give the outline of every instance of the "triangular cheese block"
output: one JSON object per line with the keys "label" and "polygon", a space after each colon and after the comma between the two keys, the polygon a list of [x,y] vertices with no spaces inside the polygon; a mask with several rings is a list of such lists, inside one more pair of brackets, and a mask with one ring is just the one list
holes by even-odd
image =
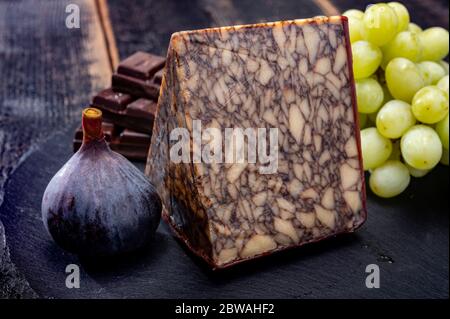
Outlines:
{"label": "triangular cheese block", "polygon": [[[214,268],[221,268],[283,249],[316,241],[341,233],[353,231],[366,220],[364,175],[362,167],[356,104],[347,21],[345,17],[319,17],[311,19],[218,28],[174,33],[171,38],[146,170],[147,175],[156,187],[164,205],[164,217],[192,251],[206,260]],[[243,162],[237,162],[237,157],[227,157],[226,129],[245,129],[244,148],[247,152]],[[266,157],[257,152],[256,161],[249,160],[249,148],[264,145]],[[212,162],[197,154],[207,154],[212,148],[216,156]],[[202,134],[200,141],[194,134],[200,126]],[[251,131],[255,133],[257,144],[250,142]],[[269,138],[275,129],[277,133],[275,142]],[[209,129],[221,132],[221,136],[213,135]],[[239,138],[232,143],[238,150]]]}

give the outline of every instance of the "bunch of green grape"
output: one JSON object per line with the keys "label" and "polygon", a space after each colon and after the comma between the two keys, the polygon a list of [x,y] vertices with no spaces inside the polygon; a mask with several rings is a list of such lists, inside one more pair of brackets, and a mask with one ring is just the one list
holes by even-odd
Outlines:
{"label": "bunch of green grape", "polygon": [[342,13],[348,17],[350,40],[352,44],[353,64],[360,124],[362,153],[364,169],[370,172],[369,186],[376,195],[387,198],[401,194],[408,186],[412,177],[423,177],[439,163],[449,165],[449,64],[443,60],[449,52],[449,32],[443,28],[435,27],[423,30],[416,24],[410,22],[409,13],[405,6],[397,2],[371,4],[364,12],[353,9]]}

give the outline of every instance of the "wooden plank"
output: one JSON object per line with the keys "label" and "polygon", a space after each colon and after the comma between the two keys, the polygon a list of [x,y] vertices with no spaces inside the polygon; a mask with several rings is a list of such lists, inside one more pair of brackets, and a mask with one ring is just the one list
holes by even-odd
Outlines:
{"label": "wooden plank", "polygon": [[105,38],[105,42],[111,68],[114,71],[117,67],[119,63],[119,56],[118,51],[115,40],[109,14],[109,9],[106,0],[95,0],[96,5],[99,16],[99,20],[102,27],[102,32]]}
{"label": "wooden plank", "polygon": [[218,26],[254,23],[294,19],[307,18],[324,14],[321,7],[316,1],[278,1],[262,0],[258,1],[246,0],[201,0],[200,2],[205,11],[211,16],[213,22],[212,26]]}
{"label": "wooden plank", "polygon": [[340,14],[340,10],[331,2],[333,1],[325,0],[314,0],[315,3],[320,7],[324,14],[324,15],[329,16],[338,15]]}
{"label": "wooden plank", "polygon": [[187,28],[192,29],[206,27],[211,24],[211,19],[199,5],[199,0],[187,1],[178,1],[168,0],[164,1],[152,0],[145,1],[131,0],[127,1],[121,0],[108,0],[109,12],[121,60],[139,50],[165,55],[171,34],[174,32]]}
{"label": "wooden plank", "polygon": [[219,0],[163,1],[153,0],[145,1],[131,0],[127,1],[121,0],[108,0],[109,10],[117,45],[121,58],[128,56],[138,50],[142,50],[158,54],[165,55],[171,34],[178,31],[228,25],[252,23],[311,17],[323,14],[319,6],[314,1],[288,0],[283,1],[263,0]]}
{"label": "wooden plank", "polygon": [[[42,1],[23,0],[19,1],[0,1],[0,73],[2,77],[0,84],[0,206],[3,200],[4,183],[20,164],[44,141],[58,132],[67,131],[73,124],[79,122],[81,108],[87,105],[93,93],[109,85],[112,71],[109,61],[107,48],[95,2],[90,0],[62,1],[58,0]],[[0,297],[18,297],[31,296],[25,283],[9,261],[7,247],[0,247]],[[67,29],[65,22],[67,15],[66,6],[72,3],[78,5],[81,13],[79,29]],[[0,243],[4,240],[2,224],[0,226]],[[46,163],[35,163],[36,167],[46,166]]]}

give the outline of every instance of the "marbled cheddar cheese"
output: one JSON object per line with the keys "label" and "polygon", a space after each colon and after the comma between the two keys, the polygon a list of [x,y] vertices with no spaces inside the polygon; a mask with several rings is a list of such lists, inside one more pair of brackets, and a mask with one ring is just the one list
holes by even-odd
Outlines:
{"label": "marbled cheddar cheese", "polygon": [[[364,178],[361,161],[354,86],[352,74],[350,46],[346,17],[317,18],[173,33],[170,43],[146,171],[151,181],[155,184],[164,204],[164,216],[176,233],[195,253],[203,258],[215,268],[220,268],[286,248],[320,240],[341,233],[353,231],[366,220]],[[226,128],[258,129],[277,129],[276,150],[276,171],[261,172],[262,159],[238,161],[196,161],[193,153],[207,144],[213,144],[225,150],[216,159],[224,158],[227,152],[224,140],[211,142],[211,136],[196,144],[194,135],[195,121],[200,122],[203,130],[210,128],[218,129],[224,136]],[[177,127],[185,130],[186,161],[172,160],[172,149],[179,141],[170,135]],[[267,132],[267,147],[273,147]],[[244,138],[244,147],[250,147],[248,140]]]}

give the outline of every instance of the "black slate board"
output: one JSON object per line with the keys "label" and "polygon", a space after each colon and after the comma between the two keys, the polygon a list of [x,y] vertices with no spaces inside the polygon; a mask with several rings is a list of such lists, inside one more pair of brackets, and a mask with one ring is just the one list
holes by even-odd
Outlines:
{"label": "black slate board", "polygon": [[[448,199],[449,184],[447,167],[440,167],[426,177],[415,181],[405,193],[393,200],[381,200],[369,194],[369,220],[356,234],[344,235],[327,241],[280,253],[226,270],[217,272],[210,271],[203,262],[190,254],[183,245],[174,239],[166,225],[160,225],[154,242],[142,252],[114,261],[96,262],[81,260],[57,247],[45,232],[40,217],[40,205],[43,192],[49,180],[71,155],[70,144],[74,127],[48,140],[19,167],[6,185],[5,200],[0,210],[0,217],[4,224],[13,262],[21,269],[33,289],[42,297],[67,298],[285,298],[397,298],[448,298],[448,264],[449,240]],[[65,267],[72,262],[81,266],[81,289],[67,289],[65,285]],[[369,289],[365,287],[366,266],[373,263],[379,265],[381,272],[381,289]]]}

